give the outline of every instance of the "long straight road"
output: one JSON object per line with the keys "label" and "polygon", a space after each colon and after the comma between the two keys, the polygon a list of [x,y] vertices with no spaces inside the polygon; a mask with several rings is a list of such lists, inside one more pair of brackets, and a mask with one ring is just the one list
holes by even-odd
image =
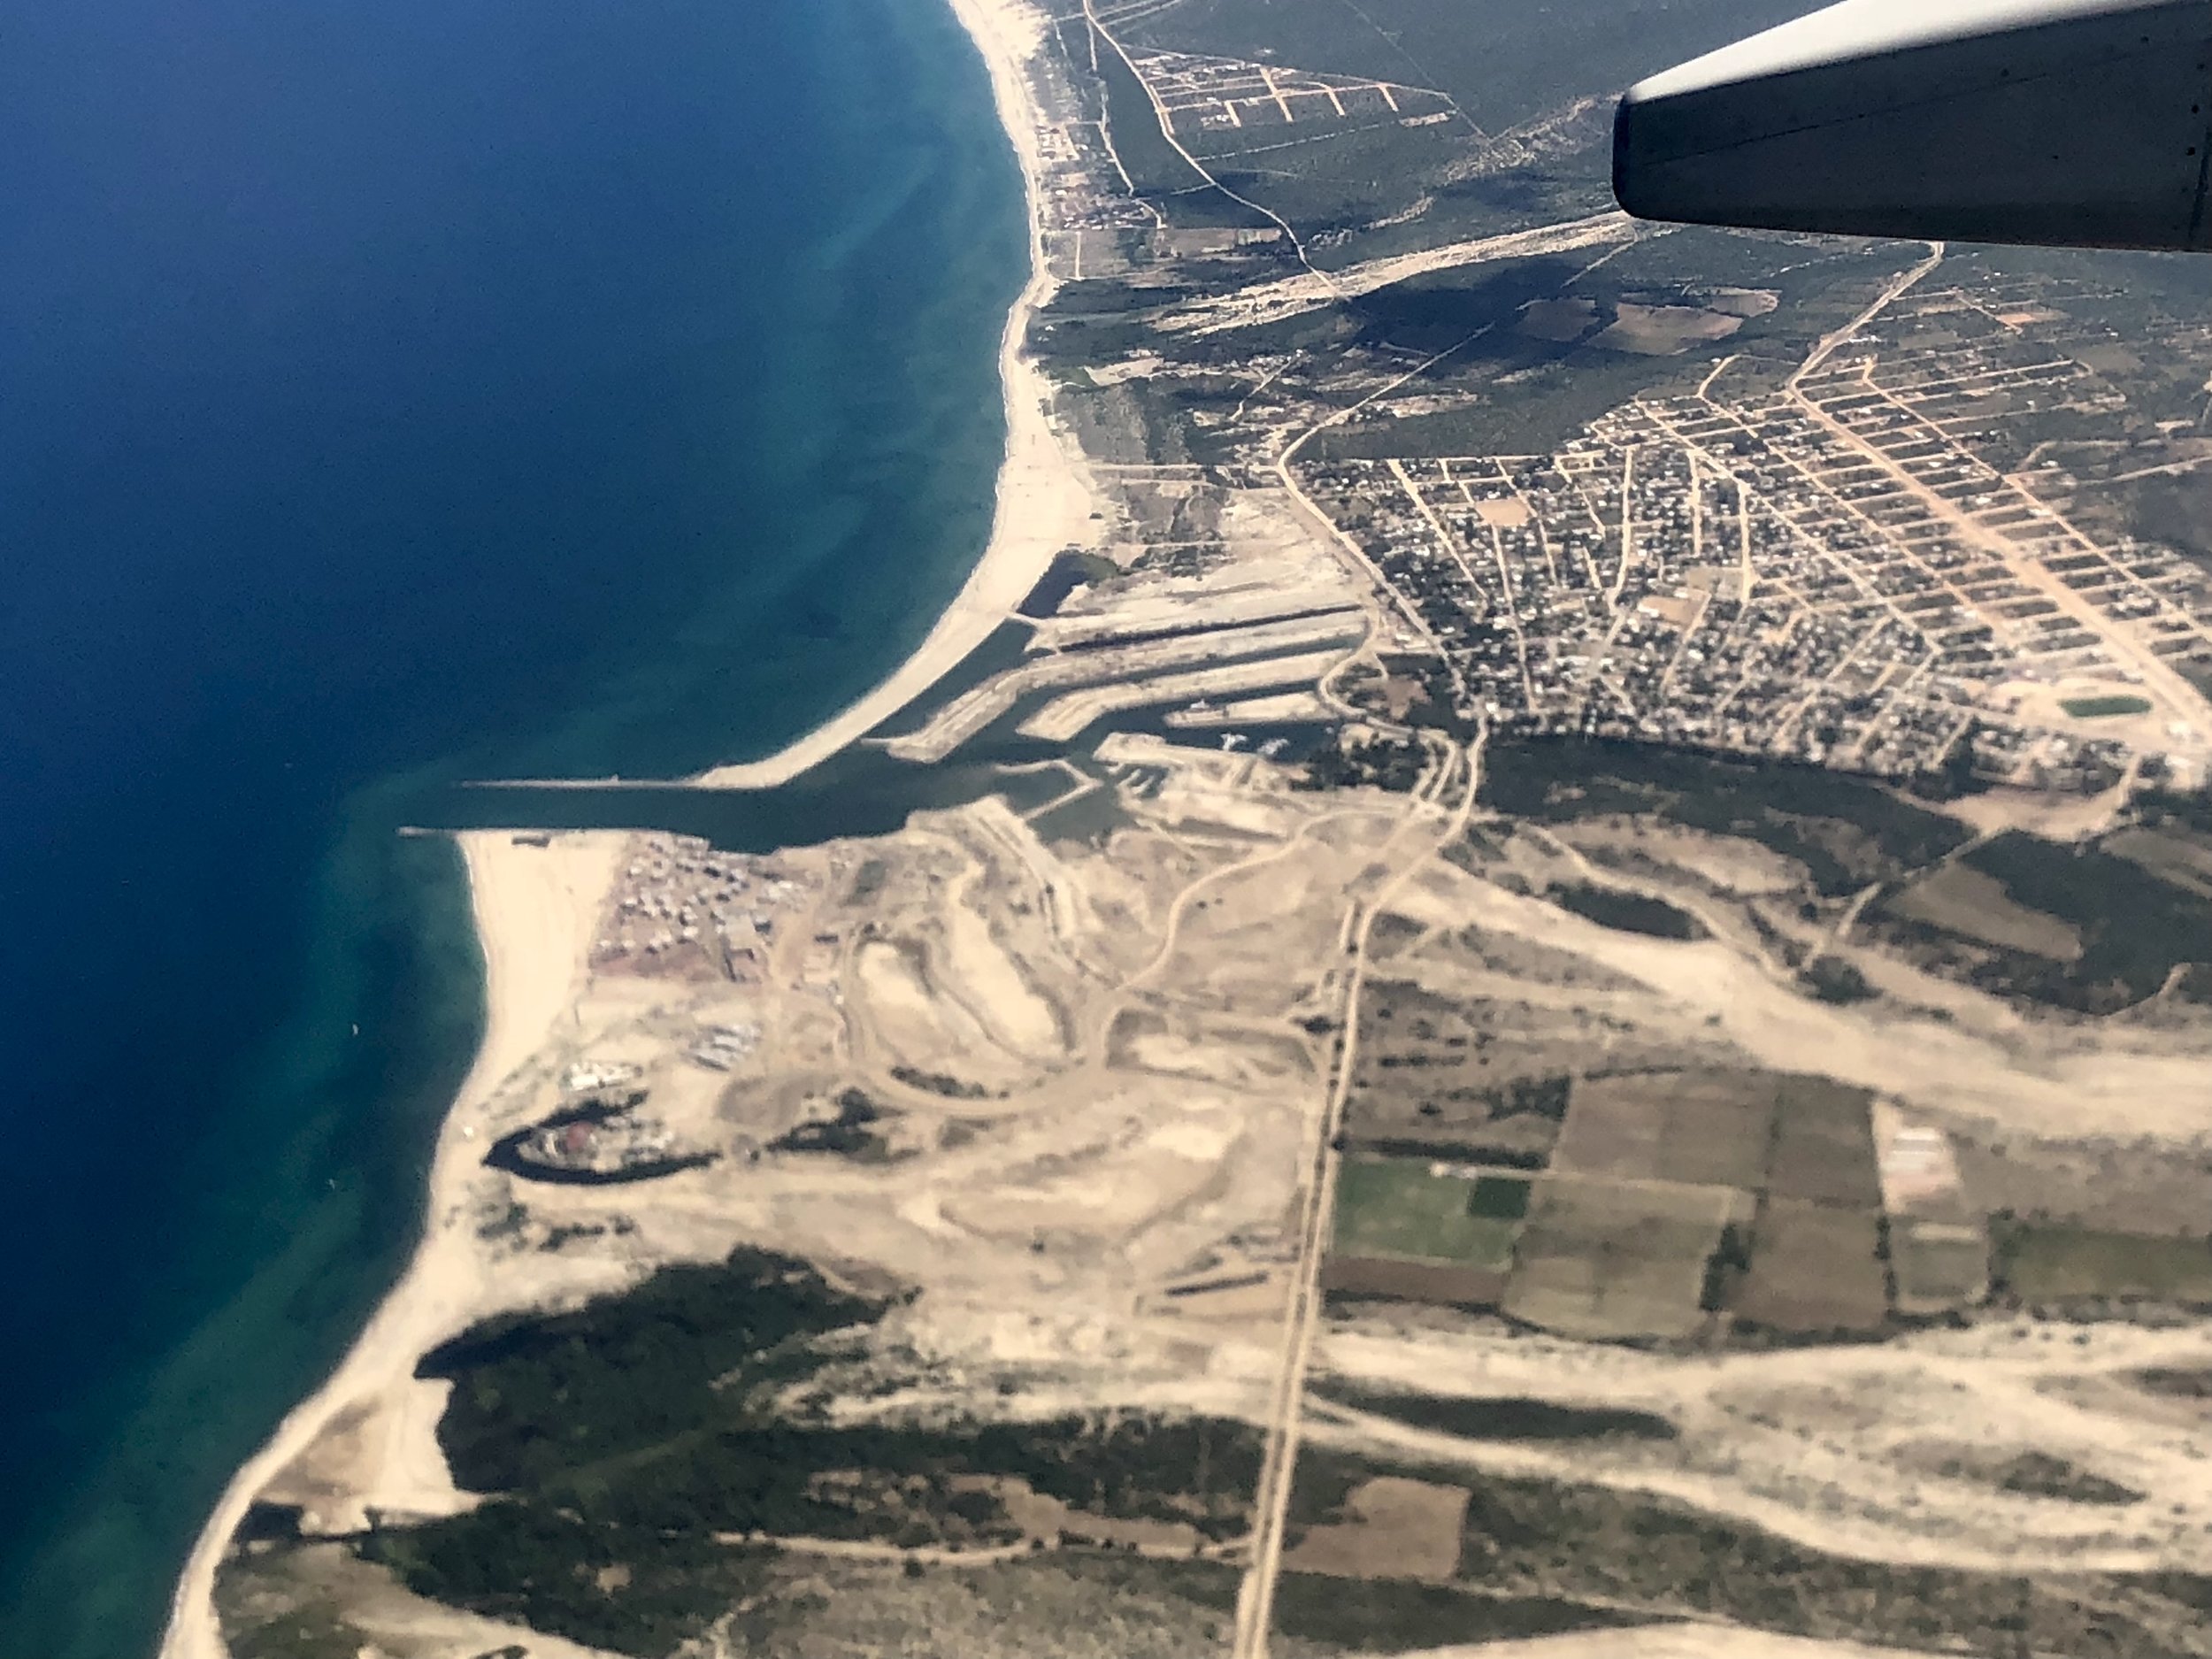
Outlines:
{"label": "long straight road", "polygon": [[[1398,888],[1464,833],[1479,788],[1481,757],[1488,735],[1486,726],[1466,749],[1447,754],[1435,797],[1441,801],[1463,760],[1465,772],[1463,791],[1439,838],[1422,841],[1417,852],[1346,913],[1350,963],[1344,1001],[1340,1055],[1328,1094],[1306,1148],[1308,1174],[1280,1364],[1272,1396],[1268,1437],[1257,1490],[1250,1560],[1240,1592],[1232,1644],[1232,1659],[1265,1659],[1301,1434],[1301,1417],[1314,1335],[1321,1308],[1319,1279],[1341,1159],[1336,1148],[1356,1062],[1359,1011],[1372,925]],[[1418,806],[1407,826],[1418,822]]]}

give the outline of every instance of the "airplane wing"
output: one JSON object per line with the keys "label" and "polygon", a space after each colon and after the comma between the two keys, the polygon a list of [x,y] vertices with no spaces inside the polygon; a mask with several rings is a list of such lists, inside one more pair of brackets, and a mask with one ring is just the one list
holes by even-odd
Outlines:
{"label": "airplane wing", "polygon": [[2135,249],[2200,250],[2212,245],[2207,193],[2212,140],[2212,0],[1847,0],[1641,81],[1621,100],[1615,124],[1614,185],[1621,206],[1642,219],[1898,237]]}

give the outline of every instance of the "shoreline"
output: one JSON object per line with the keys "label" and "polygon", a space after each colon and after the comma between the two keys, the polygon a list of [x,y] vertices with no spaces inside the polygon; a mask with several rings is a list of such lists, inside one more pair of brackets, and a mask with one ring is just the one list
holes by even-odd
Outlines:
{"label": "shoreline", "polygon": [[1021,0],[946,0],[982,58],[993,85],[995,108],[1022,169],[1032,268],[1002,332],[999,362],[1007,429],[1005,457],[998,473],[992,530],[976,565],[920,645],[882,681],[822,724],[761,760],[711,767],[685,781],[695,787],[749,791],[779,787],[833,756],[926,691],[979,647],[1027,595],[1062,548],[1088,540],[1094,491],[1050,417],[1051,388],[1025,349],[1031,322],[1060,285],[1048,268],[1044,248],[1043,154],[1025,66],[1033,51],[1031,8]]}
{"label": "shoreline", "polygon": [[[472,918],[485,966],[486,1027],[474,1061],[440,1128],[426,1189],[422,1235],[405,1269],[327,1379],[283,1418],[267,1441],[235,1471],[196,1540],[173,1594],[158,1659],[227,1659],[213,1597],[217,1575],[235,1529],[260,1494],[347,1409],[387,1397],[408,1380],[422,1352],[487,1313],[480,1280],[449,1219],[478,1165],[464,1120],[542,1045],[588,972],[589,939],[624,837],[618,831],[563,834],[549,847],[522,846],[503,831],[457,833],[468,873]],[[744,790],[776,787],[837,753],[941,678],[987,638],[1030,592],[1062,547],[1087,540],[1094,493],[1050,418],[1051,387],[1025,351],[1031,322],[1058,286],[1044,258],[1042,155],[1026,73],[1032,12],[1022,0],[947,0],[989,72],[996,111],[1022,168],[1032,268],[1002,330],[999,360],[1008,433],[989,537],[973,569],[918,648],[872,690],[783,749],[760,760],[711,768],[687,781],[697,787]]]}
{"label": "shoreline", "polygon": [[179,1581],[158,1653],[162,1659],[222,1659],[226,1654],[213,1601],[215,1578],[233,1533],[257,1496],[346,1409],[380,1395],[409,1379],[422,1351],[477,1317],[480,1286],[449,1218],[479,1167],[478,1151],[463,1122],[543,1044],[588,972],[588,949],[599,907],[625,837],[611,831],[566,835],[551,847],[521,846],[504,832],[474,831],[455,836],[467,865],[472,910],[485,963],[485,1032],[478,1054],[441,1126],[427,1186],[422,1236],[403,1272],[325,1382],[285,1417],[265,1444],[234,1473],[195,1544]]}

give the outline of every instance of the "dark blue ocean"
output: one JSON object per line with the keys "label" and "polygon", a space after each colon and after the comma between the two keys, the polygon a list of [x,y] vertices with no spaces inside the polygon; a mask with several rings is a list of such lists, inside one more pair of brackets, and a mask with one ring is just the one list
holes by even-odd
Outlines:
{"label": "dark blue ocean", "polygon": [[767,752],[866,687],[923,634],[982,544],[1002,438],[995,345],[1025,263],[1018,178],[976,55],[940,0],[20,0],[0,14],[0,1655],[124,1659],[151,1650],[178,1564],[227,1476],[340,1355],[411,1248],[429,1138],[477,1038],[480,972],[451,848],[392,833],[442,779],[489,772],[663,774]]}

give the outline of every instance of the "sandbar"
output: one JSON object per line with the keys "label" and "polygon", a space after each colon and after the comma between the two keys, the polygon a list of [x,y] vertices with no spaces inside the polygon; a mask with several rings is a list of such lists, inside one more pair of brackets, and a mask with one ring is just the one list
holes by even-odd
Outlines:
{"label": "sandbar", "polygon": [[691,780],[702,787],[749,790],[778,787],[835,754],[925,691],[983,641],[1031,591],[1062,548],[1091,541],[1094,491],[1074,449],[1052,417],[1050,382],[1025,350],[1031,320],[1058,288],[1044,253],[1041,125],[1028,78],[1028,65],[1040,48],[1042,17],[1023,0],[949,0],[952,9],[978,46],[988,68],[999,114],[1019,159],[1025,182],[1031,243],[1031,273],[1006,322],[999,351],[1009,443],[998,478],[993,527],[987,546],[962,588],[915,651],[872,691],[774,755],[757,761],[713,767]]}

